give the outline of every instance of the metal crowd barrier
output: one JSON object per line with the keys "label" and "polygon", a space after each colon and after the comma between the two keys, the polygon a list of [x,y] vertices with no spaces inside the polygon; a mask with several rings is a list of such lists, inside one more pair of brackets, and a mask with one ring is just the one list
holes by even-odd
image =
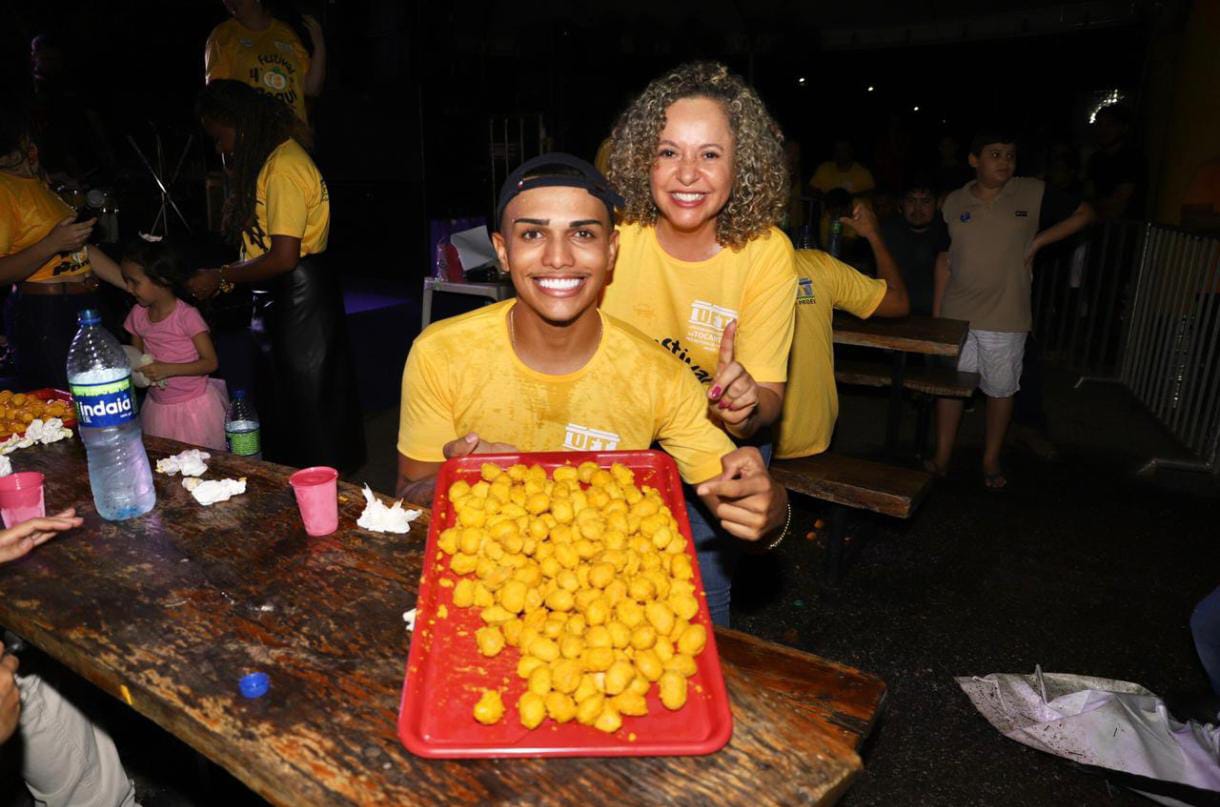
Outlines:
{"label": "metal crowd barrier", "polygon": [[1164,467],[1220,472],[1220,240],[1146,222],[1110,222],[1095,230],[1087,242],[1063,250],[1036,266],[1034,284],[1034,334],[1047,360],[1080,372],[1082,380],[1107,380],[1122,383],[1197,459],[1154,458],[1145,465],[1144,472]]}
{"label": "metal crowd barrier", "polygon": [[1171,228],[1150,224],[1146,226],[1118,379],[1199,459],[1190,461],[1155,458],[1145,468],[1167,467],[1215,471],[1220,470],[1220,298],[1220,239],[1191,234]]}

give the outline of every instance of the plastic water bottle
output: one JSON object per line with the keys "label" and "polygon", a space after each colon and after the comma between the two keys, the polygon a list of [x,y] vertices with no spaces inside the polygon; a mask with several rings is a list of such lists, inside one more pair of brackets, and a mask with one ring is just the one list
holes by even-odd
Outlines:
{"label": "plastic water bottle", "polygon": [[234,391],[225,424],[226,440],[230,453],[254,458],[261,458],[261,443],[260,424],[256,411],[246,395],[245,390],[239,389]]}
{"label": "plastic water bottle", "polygon": [[90,482],[96,509],[105,520],[118,521],[143,515],[153,508],[156,498],[148,458],[142,440],[142,434],[130,368],[124,351],[115,337],[102,327],[99,313],[92,308],[80,312],[78,319],[80,327],[70,346],[66,368],[71,392],[74,397],[80,435],[87,451]]}

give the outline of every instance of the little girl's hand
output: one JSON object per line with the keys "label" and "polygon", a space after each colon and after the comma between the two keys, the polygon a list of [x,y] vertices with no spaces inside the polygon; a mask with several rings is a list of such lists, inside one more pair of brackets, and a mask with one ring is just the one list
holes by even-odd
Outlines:
{"label": "little girl's hand", "polygon": [[139,368],[140,372],[153,383],[161,382],[170,377],[168,365],[164,363],[155,361]]}

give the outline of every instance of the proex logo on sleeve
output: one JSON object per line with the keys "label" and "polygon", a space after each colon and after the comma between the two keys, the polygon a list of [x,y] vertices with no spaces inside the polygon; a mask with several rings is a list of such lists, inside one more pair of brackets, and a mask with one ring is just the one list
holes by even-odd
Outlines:
{"label": "proex logo on sleeve", "polygon": [[74,398],[80,426],[92,428],[104,428],[122,425],[135,419],[137,412],[134,390],[129,375],[116,380],[98,384],[73,384],[69,388]]}

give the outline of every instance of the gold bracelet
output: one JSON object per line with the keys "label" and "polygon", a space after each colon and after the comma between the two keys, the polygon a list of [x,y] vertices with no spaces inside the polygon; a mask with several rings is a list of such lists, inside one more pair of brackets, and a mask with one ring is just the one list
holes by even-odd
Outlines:
{"label": "gold bracelet", "polygon": [[792,516],[792,510],[791,503],[787,502],[787,513],[784,526],[778,538],[777,538],[766,546],[764,551],[769,552],[775,550],[784,540],[789,532]]}
{"label": "gold bracelet", "polygon": [[218,271],[219,283],[219,293],[226,294],[232,292],[236,285],[225,279],[223,273],[226,267],[222,267],[216,271]]}

